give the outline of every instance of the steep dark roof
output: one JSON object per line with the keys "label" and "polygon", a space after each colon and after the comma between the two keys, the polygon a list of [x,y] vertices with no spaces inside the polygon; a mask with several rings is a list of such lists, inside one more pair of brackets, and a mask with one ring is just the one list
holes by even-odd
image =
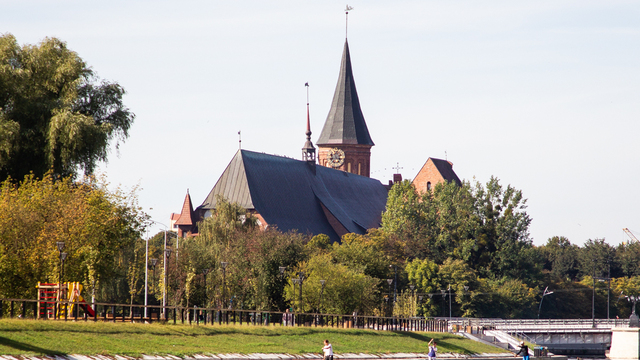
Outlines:
{"label": "steep dark roof", "polygon": [[371,138],[363,115],[360,106],[352,71],[348,42],[345,42],[338,81],[329,113],[319,138],[316,144],[321,145],[346,144],[357,144],[373,146],[374,144]]}
{"label": "steep dark roof", "polygon": [[271,225],[276,225],[280,231],[297,230],[302,233],[327,234],[335,241],[339,236],[329,222],[323,210],[323,205],[336,220],[350,232],[364,234],[367,229],[379,227],[382,213],[386,207],[387,189],[377,180],[293,159],[244,150],[239,150],[206,199],[199,208],[206,210],[215,208],[215,194],[223,194],[230,202],[237,202],[246,208],[255,210]]}
{"label": "steep dark roof", "polygon": [[454,171],[452,167],[452,163],[446,160],[438,159],[434,158],[430,158],[442,176],[446,181],[453,181],[460,185],[461,185],[461,182],[457,175]]}

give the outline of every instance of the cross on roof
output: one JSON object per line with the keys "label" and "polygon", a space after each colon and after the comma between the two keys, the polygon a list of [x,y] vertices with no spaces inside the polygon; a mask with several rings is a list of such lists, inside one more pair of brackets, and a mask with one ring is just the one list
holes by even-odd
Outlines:
{"label": "cross on roof", "polygon": [[399,174],[399,170],[404,168],[399,166],[399,162],[398,162],[396,167],[393,167],[391,168],[396,170],[396,174]]}

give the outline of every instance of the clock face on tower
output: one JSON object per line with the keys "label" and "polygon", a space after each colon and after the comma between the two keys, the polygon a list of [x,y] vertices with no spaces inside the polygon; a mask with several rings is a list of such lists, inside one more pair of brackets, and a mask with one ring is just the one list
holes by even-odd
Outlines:
{"label": "clock face on tower", "polygon": [[340,149],[336,148],[332,148],[328,153],[327,158],[328,163],[331,167],[336,168],[337,168],[343,165],[345,157],[344,151]]}

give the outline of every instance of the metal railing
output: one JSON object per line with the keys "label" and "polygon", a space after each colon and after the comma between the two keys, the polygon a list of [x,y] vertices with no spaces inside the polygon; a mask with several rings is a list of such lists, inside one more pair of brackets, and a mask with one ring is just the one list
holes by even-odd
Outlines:
{"label": "metal railing", "polygon": [[532,329],[536,330],[551,329],[610,329],[614,327],[628,327],[629,323],[629,319],[535,319],[494,319],[472,318],[451,318],[450,325],[469,326],[481,326],[487,328],[491,328],[499,330],[515,330]]}
{"label": "metal railing", "polygon": [[[0,299],[0,317],[71,321],[135,322],[144,323],[158,322],[162,323],[206,325],[225,324],[268,326],[270,325],[345,328],[354,328],[390,331],[446,332],[450,329],[447,320],[428,318],[412,318],[308,313],[295,313],[272,311],[248,310],[192,307],[129,304],[89,303],[74,301],[36,300],[28,299]],[[93,315],[81,307],[92,307]]]}

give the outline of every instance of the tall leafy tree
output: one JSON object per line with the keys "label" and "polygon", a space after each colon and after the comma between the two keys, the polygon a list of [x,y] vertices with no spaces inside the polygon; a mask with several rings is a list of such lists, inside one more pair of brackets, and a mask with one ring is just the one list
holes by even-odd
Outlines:
{"label": "tall leafy tree", "polygon": [[[82,183],[74,183],[67,179],[55,181],[51,175],[40,180],[31,175],[18,185],[6,180],[0,186],[0,296],[18,298],[34,298],[36,282],[81,281],[87,290],[92,290],[94,286],[100,289],[101,301],[125,300],[129,298],[127,289],[126,273],[136,242],[144,228],[146,216],[137,205],[135,192],[130,194],[121,191],[109,192],[104,184],[92,179]],[[65,242],[64,250],[68,255],[64,265],[64,276],[61,280],[62,271],[56,242]],[[109,290],[107,296],[102,290]]]}
{"label": "tall leafy tree", "polygon": [[121,102],[125,91],[119,84],[100,80],[93,71],[75,52],[68,49],[66,43],[56,38],[46,38],[37,45],[19,45],[13,34],[0,35],[0,178],[21,179],[32,171],[39,178],[52,168],[55,176],[76,175],[80,170],[89,175],[100,161],[106,161],[110,142],[116,139],[116,146],[128,136],[128,132],[135,115]]}

